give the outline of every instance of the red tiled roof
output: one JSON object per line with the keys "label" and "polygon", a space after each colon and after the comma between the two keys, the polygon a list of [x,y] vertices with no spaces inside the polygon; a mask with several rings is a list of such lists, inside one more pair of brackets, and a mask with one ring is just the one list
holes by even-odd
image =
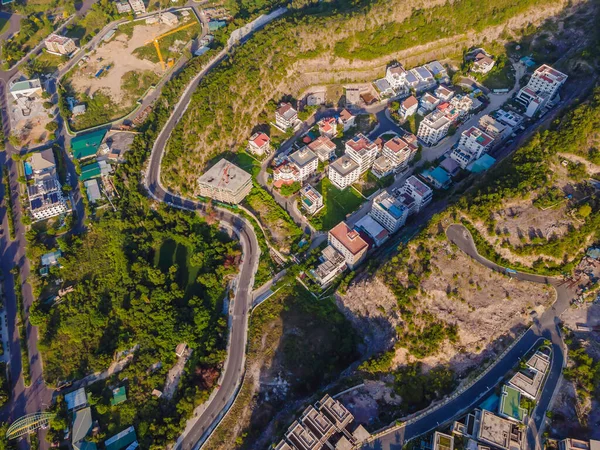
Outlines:
{"label": "red tiled roof", "polygon": [[336,146],[327,136],[320,136],[320,137],[316,139],[308,145],[309,148],[314,151],[318,149],[323,147],[329,150],[335,150]]}
{"label": "red tiled roof", "polygon": [[408,147],[408,144],[398,137],[394,137],[385,143],[385,147],[391,150],[392,152],[397,153],[402,150]]}
{"label": "red tiled roof", "polygon": [[368,247],[368,243],[363,240],[358,232],[349,228],[345,222],[341,222],[328,232],[333,236],[345,247],[353,254],[355,255],[359,253]]}
{"label": "red tiled roof", "polygon": [[346,109],[343,109],[340,113],[340,118],[342,121],[346,121],[355,116]]}
{"label": "red tiled roof", "polygon": [[264,133],[257,133],[251,137],[251,140],[256,146],[261,147],[270,142],[270,138]]}
{"label": "red tiled roof", "polygon": [[403,101],[402,106],[407,109],[414,106],[418,104],[418,101],[416,97],[412,95]]}

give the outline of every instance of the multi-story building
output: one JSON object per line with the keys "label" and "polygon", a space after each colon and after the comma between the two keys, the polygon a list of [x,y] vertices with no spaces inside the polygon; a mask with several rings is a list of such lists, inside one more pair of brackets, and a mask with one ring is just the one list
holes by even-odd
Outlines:
{"label": "multi-story building", "polygon": [[328,161],[335,157],[336,144],[331,141],[331,139],[326,136],[321,136],[307,145],[317,156],[319,160],[323,162]]}
{"label": "multi-story building", "polygon": [[438,108],[437,110],[429,114],[421,122],[417,134],[418,138],[428,145],[434,145],[447,135],[449,129],[453,122],[441,111]]}
{"label": "multi-story building", "polygon": [[558,450],[600,450],[600,440],[593,440],[587,441],[578,439],[569,438],[559,441]]}
{"label": "multi-story building", "polygon": [[514,99],[526,108],[525,116],[531,117],[537,113],[557,96],[559,89],[566,81],[568,76],[544,64],[537,69],[533,74],[526,86],[522,88]]}
{"label": "multi-story building", "polygon": [[318,165],[318,157],[311,149],[306,146],[289,155],[290,164],[294,165],[298,171],[298,181],[303,181],[310,177],[314,173],[316,172]]}
{"label": "multi-story building", "polygon": [[317,212],[323,205],[323,196],[314,188],[309,184],[304,187],[300,190],[301,197],[301,201],[302,207],[306,210],[308,214],[313,214]]}
{"label": "multi-story building", "polygon": [[199,195],[211,198],[221,202],[236,204],[240,203],[252,188],[252,182],[251,175],[225,159],[221,159],[198,179]]}
{"label": "multi-story building", "polygon": [[343,131],[346,132],[355,125],[355,118],[356,116],[346,109],[344,109],[340,112],[339,117],[339,122],[342,126],[343,127]]}
{"label": "multi-story building", "polygon": [[424,207],[431,202],[433,194],[433,190],[415,176],[413,175],[408,178],[405,183],[401,188],[401,192],[407,194],[415,200],[414,212],[418,212]]}
{"label": "multi-story building", "polygon": [[330,283],[341,273],[347,268],[344,256],[329,244],[322,252],[319,265],[314,269],[310,271],[311,274],[320,285],[321,287],[325,287]]}
{"label": "multi-story building", "polygon": [[465,149],[460,147],[455,147],[452,151],[449,156],[451,160],[455,161],[460,167],[460,168],[464,169],[472,162],[476,159],[473,154],[469,151]]}
{"label": "multi-story building", "polygon": [[270,153],[271,149],[270,142],[270,138],[264,133],[255,133],[250,137],[247,149],[249,152],[259,156],[262,156]]}
{"label": "multi-story building", "polygon": [[466,115],[472,110],[474,106],[474,102],[472,98],[466,95],[456,95],[449,102],[451,106],[455,108],[458,112],[460,117],[464,117]]}
{"label": "multi-story building", "polygon": [[286,159],[276,166],[273,170],[273,174],[274,186],[278,188],[282,187],[284,185],[290,185],[295,182],[300,182],[299,171],[288,159]]}
{"label": "multi-story building", "polygon": [[331,139],[335,137],[337,133],[337,123],[335,118],[331,117],[325,117],[318,121],[317,125],[318,125],[319,132],[321,136],[325,136]]}
{"label": "multi-story building", "polygon": [[359,165],[361,174],[366,172],[373,164],[378,155],[379,149],[377,145],[361,133],[359,133],[345,143],[345,154],[353,160]]}
{"label": "multi-story building", "polygon": [[14,99],[18,101],[22,99],[26,101],[31,98],[36,97],[41,97],[43,90],[39,79],[33,79],[27,80],[19,81],[12,83],[9,90]]}
{"label": "multi-story building", "polygon": [[400,105],[398,112],[401,118],[405,120],[410,116],[416,113],[418,109],[419,104],[417,99],[415,96],[411,95],[403,101]]}
{"label": "multi-story building", "polygon": [[523,433],[518,424],[498,416],[486,410],[481,410],[479,413],[480,420],[476,435],[477,440],[485,444],[488,444],[503,450],[520,450],[523,437]]}
{"label": "multi-story building", "polygon": [[359,165],[352,159],[348,156],[344,155],[330,164],[328,170],[328,177],[333,184],[340,189],[344,189],[358,180],[361,174]]}
{"label": "multi-story building", "polygon": [[473,72],[485,74],[491,71],[495,64],[495,61],[484,53],[480,51],[475,57],[471,71]]}
{"label": "multi-story building", "polygon": [[290,128],[294,128],[298,120],[298,116],[297,112],[290,103],[282,103],[276,111],[275,116],[276,120],[276,124],[280,129],[285,130]]}
{"label": "multi-story building", "polygon": [[421,98],[419,103],[420,105],[418,111],[420,115],[425,115],[434,110],[441,100],[429,93],[425,93]]}
{"label": "multi-story building", "polygon": [[511,128],[503,124],[489,115],[483,115],[479,120],[478,125],[479,129],[483,130],[485,133],[494,138],[495,141],[498,142],[505,138],[512,132]]}
{"label": "multi-story building", "polygon": [[396,170],[401,169],[407,166],[414,156],[418,149],[414,135],[406,134],[407,138],[397,136],[387,141],[383,146],[382,155],[388,159]]}
{"label": "multi-story building", "polygon": [[365,215],[355,223],[355,229],[361,233],[361,237],[365,238],[371,241],[375,247],[379,247],[389,239],[390,232],[369,215]]}
{"label": "multi-story building", "polygon": [[132,9],[135,14],[142,14],[146,12],[146,8],[144,3],[143,0],[128,0],[130,5]]}
{"label": "multi-story building", "polygon": [[494,138],[478,128],[473,126],[462,132],[458,145],[458,147],[467,150],[474,155],[474,159],[479,158],[483,153],[487,153],[491,148],[494,142]]}
{"label": "multi-story building", "polygon": [[384,191],[374,198],[370,214],[371,216],[391,233],[393,233],[405,224],[409,213],[408,209],[397,199],[384,190]]}
{"label": "multi-story building", "polygon": [[515,128],[519,126],[523,123],[524,119],[522,116],[512,111],[507,111],[502,109],[498,109],[494,114],[496,119],[501,123],[511,127]]}
{"label": "multi-story building", "polygon": [[405,87],[406,81],[406,75],[407,71],[403,68],[401,64],[398,63],[387,67],[386,72],[385,78],[394,90],[401,90]]}
{"label": "multi-story building", "polygon": [[38,220],[42,220],[57,216],[67,212],[67,205],[62,193],[62,189],[56,174],[56,168],[54,155],[52,149],[48,149],[40,152],[33,153],[29,161],[32,171],[31,175],[28,176],[31,183],[27,187],[30,210],[33,219]]}
{"label": "multi-story building", "polygon": [[375,161],[371,169],[371,173],[380,179],[389,175],[393,173],[395,169],[394,165],[392,163],[388,158],[384,156],[379,156]]}
{"label": "multi-story building", "polygon": [[126,14],[131,12],[132,11],[131,7],[127,1],[118,1],[115,3],[117,10],[118,14]]}
{"label": "multi-story building", "polygon": [[454,95],[454,91],[451,90],[447,87],[443,85],[440,85],[435,89],[434,94],[441,102],[449,102],[452,98]]}
{"label": "multi-story building", "polygon": [[366,241],[364,241],[358,232],[349,228],[345,222],[341,222],[328,232],[328,243],[344,256],[345,261],[348,267],[352,270],[358,266],[365,258],[368,250],[368,245]]}
{"label": "multi-story building", "polygon": [[48,52],[57,54],[62,55],[68,55],[77,50],[77,47],[72,39],[65,36],[60,36],[56,34],[52,33],[44,42]]}

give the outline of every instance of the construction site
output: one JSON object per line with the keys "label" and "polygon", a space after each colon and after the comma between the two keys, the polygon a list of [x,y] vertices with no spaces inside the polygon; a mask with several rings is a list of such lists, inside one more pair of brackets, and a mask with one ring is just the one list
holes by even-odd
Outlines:
{"label": "construction site", "polygon": [[82,59],[71,75],[63,82],[78,101],[85,101],[85,96],[92,98],[98,93],[102,94],[118,107],[119,112],[132,109],[136,101],[140,99],[150,87],[156,83],[179,58],[191,39],[200,33],[201,27],[192,12],[186,10],[176,13],[168,12],[160,13],[142,20],[128,22],[107,32],[98,46]]}

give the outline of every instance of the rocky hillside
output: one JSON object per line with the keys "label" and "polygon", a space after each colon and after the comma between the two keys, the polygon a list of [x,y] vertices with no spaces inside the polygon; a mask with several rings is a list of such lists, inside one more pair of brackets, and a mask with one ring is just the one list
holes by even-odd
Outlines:
{"label": "rocky hillside", "polygon": [[409,66],[427,60],[454,55],[471,45],[489,40],[505,40],[519,34],[528,24],[539,24],[547,18],[562,14],[567,2],[563,0],[494,0],[479,1],[475,7],[470,0],[457,0],[445,3],[438,0],[393,0],[373,2],[367,6],[351,8],[324,2],[292,13],[268,26],[235,52],[226,62],[220,65],[202,81],[186,114],[174,132],[164,159],[163,182],[173,189],[188,194],[194,193],[196,175],[201,172],[208,159],[228,150],[236,150],[243,146],[255,125],[267,124],[272,118],[276,103],[285,94],[297,95],[310,84],[355,81],[383,76],[386,63],[397,58]]}

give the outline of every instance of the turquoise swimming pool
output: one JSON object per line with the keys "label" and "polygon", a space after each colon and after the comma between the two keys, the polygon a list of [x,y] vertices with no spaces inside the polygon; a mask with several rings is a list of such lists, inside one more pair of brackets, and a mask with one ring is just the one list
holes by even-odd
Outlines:
{"label": "turquoise swimming pool", "polygon": [[486,410],[491,412],[495,412],[498,410],[499,404],[499,397],[497,394],[493,393],[479,404],[479,407]]}

